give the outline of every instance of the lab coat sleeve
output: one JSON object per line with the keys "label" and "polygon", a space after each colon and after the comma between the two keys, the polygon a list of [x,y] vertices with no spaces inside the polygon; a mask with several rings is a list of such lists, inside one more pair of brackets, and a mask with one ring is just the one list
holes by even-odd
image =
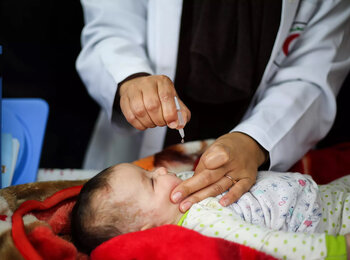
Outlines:
{"label": "lab coat sleeve", "polygon": [[251,110],[246,114],[245,118],[233,131],[244,132],[252,137],[270,153],[270,169],[284,171],[288,169],[321,139],[325,136],[330,129],[334,121],[336,112],[336,96],[350,68],[350,1],[313,1],[318,7],[317,11],[311,18],[305,30],[290,48],[288,54],[277,71],[267,82],[266,87],[261,90],[257,94]]}
{"label": "lab coat sleeve", "polygon": [[[89,93],[105,111],[109,119],[111,119],[114,98],[117,90],[118,84],[130,75],[141,72],[153,74],[146,50],[147,14],[147,10],[148,0],[81,0],[84,12],[85,26],[82,32],[82,50],[77,60],[76,65],[78,71]],[[125,132],[138,131],[121,119],[117,125],[117,129]]]}

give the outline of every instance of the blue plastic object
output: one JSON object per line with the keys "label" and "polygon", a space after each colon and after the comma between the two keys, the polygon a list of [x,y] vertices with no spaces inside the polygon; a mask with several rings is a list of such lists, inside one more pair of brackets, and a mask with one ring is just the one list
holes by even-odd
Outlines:
{"label": "blue plastic object", "polygon": [[[2,66],[3,68],[2,59],[2,45],[0,45],[0,130],[2,127],[2,117],[1,119],[2,113]],[[1,148],[0,151],[0,162],[2,162]],[[0,177],[0,187],[2,187],[2,182]],[[2,147],[1,142],[1,137],[0,140],[0,148]],[[1,168],[1,172],[2,174],[2,170]]]}
{"label": "blue plastic object", "polygon": [[31,98],[4,98],[2,101],[2,132],[7,133],[11,133],[13,137],[17,138],[20,144],[19,151],[12,183],[14,185],[35,182],[40,160],[41,150],[45,132],[49,109],[48,104],[43,99]]}

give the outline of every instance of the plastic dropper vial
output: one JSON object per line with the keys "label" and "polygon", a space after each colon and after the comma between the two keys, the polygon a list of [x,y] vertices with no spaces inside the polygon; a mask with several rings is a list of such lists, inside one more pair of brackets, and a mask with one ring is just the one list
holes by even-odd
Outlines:
{"label": "plastic dropper vial", "polygon": [[[184,126],[184,122],[180,108],[180,106],[178,102],[176,95],[174,98],[175,100],[176,107],[178,118],[179,124],[180,126]],[[184,136],[185,138],[184,129],[182,128],[177,130],[179,131],[179,133],[181,137],[182,138],[181,143],[184,143]]]}

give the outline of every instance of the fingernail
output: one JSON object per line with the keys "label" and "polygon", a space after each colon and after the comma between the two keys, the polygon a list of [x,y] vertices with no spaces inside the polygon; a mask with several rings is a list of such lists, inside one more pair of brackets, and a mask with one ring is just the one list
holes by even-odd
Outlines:
{"label": "fingernail", "polygon": [[177,123],[175,122],[176,121],[172,122],[168,125],[169,127],[170,128],[175,129],[177,127]]}
{"label": "fingernail", "polygon": [[177,192],[172,196],[172,200],[174,203],[178,203],[180,200],[182,196],[182,193],[181,192]]}
{"label": "fingernail", "polygon": [[188,210],[192,205],[192,203],[190,202],[185,202],[185,203],[181,205],[181,211],[184,212]]}
{"label": "fingernail", "polygon": [[224,199],[220,201],[220,204],[225,207],[228,205],[229,201],[226,199]]}

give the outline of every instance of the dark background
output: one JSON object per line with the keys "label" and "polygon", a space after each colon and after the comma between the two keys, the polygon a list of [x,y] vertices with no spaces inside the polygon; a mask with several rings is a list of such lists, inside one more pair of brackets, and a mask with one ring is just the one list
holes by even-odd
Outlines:
{"label": "dark background", "polygon": [[338,143],[346,142],[350,142],[350,73],[349,73],[343,84],[343,85],[337,97],[337,109],[338,107],[336,118],[333,126],[331,130],[328,134],[323,140],[318,143],[318,148],[323,148],[334,145]]}
{"label": "dark background", "polygon": [[97,104],[90,98],[75,69],[75,61],[80,49],[80,33],[83,26],[83,15],[79,0],[0,0],[0,42],[3,46],[3,97],[41,97],[47,101],[50,108],[49,115],[43,147],[40,167],[51,168],[81,168],[83,158],[99,108]]}
{"label": "dark background", "polygon": [[[49,103],[50,111],[42,153],[40,168],[81,168],[83,158],[99,108],[97,104],[89,97],[75,69],[75,61],[80,49],[80,33],[83,26],[83,15],[79,0],[0,0],[0,42],[3,46],[3,97],[41,97]],[[335,124],[329,135],[318,146],[325,147],[341,142],[350,141],[350,122],[349,118],[350,106],[350,77],[348,77],[338,97],[339,110]]]}

